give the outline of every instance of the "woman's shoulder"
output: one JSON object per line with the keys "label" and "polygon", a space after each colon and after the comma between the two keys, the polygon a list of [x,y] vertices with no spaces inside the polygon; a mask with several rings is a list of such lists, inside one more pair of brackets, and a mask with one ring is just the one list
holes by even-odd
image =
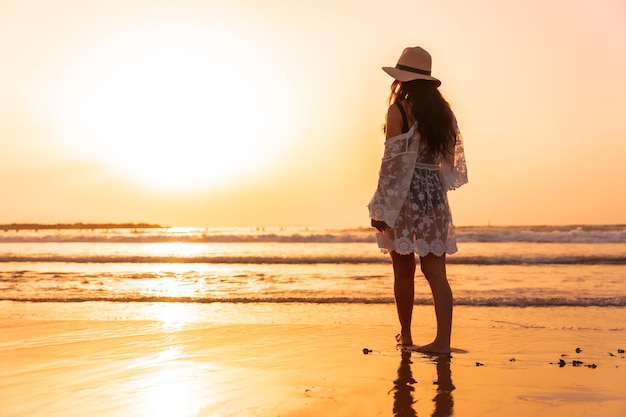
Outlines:
{"label": "woman's shoulder", "polygon": [[402,100],[398,100],[394,102],[395,103],[389,105],[388,109],[388,113],[391,112],[396,112],[400,115],[401,111],[405,111],[405,112],[409,111],[409,103],[407,100],[403,99]]}
{"label": "woman's shoulder", "polygon": [[400,105],[403,105],[398,102],[397,102],[390,105],[389,106],[387,110],[387,118],[389,122],[390,115],[391,116],[398,119],[399,120],[401,120],[401,112],[399,108]]}
{"label": "woman's shoulder", "polygon": [[402,119],[402,115],[399,108],[397,104],[393,103],[395,104],[390,105],[387,111],[386,124],[386,138],[389,139],[396,136],[400,135],[402,132],[402,128],[403,124]]}

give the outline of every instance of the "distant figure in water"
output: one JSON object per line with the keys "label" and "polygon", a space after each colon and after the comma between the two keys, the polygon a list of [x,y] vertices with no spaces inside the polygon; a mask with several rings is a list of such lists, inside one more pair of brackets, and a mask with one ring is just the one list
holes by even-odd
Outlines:
{"label": "distant figure in water", "polygon": [[[382,67],[393,79],[385,126],[386,142],[379,175],[377,190],[368,206],[372,225],[377,229],[377,242],[383,252],[391,254],[394,276],[394,295],[401,329],[396,339],[399,344],[412,350],[430,353],[449,353],[453,310],[453,297],[446,273],[446,255],[457,252],[455,233],[446,192],[467,183],[467,172],[462,140],[455,117],[449,105],[438,90],[441,81],[431,76],[431,55],[421,47],[411,47],[404,50],[395,67]],[[437,322],[437,333],[433,342],[418,347],[413,345],[411,324],[414,301],[414,280],[416,268],[416,253],[419,257],[421,270],[431,287]]]}

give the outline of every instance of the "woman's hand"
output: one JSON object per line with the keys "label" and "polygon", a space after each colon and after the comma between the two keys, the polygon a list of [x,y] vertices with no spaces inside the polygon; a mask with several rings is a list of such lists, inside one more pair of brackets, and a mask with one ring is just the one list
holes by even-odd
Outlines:
{"label": "woman's hand", "polygon": [[380,220],[376,220],[372,219],[371,222],[371,226],[377,229],[378,231],[383,232],[388,226],[385,222]]}

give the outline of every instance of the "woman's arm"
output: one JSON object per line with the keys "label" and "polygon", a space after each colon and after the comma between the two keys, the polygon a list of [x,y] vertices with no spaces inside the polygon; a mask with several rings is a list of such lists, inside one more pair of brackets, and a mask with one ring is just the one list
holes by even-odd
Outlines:
{"label": "woman's arm", "polygon": [[[389,107],[387,112],[386,123],[386,140],[402,133],[402,117],[400,111],[395,104]],[[384,221],[380,220],[375,220],[371,219],[371,226],[382,232],[389,227]]]}
{"label": "woman's arm", "polygon": [[389,107],[387,112],[386,129],[386,139],[388,139],[400,135],[402,132],[402,117],[399,109],[395,103]]}

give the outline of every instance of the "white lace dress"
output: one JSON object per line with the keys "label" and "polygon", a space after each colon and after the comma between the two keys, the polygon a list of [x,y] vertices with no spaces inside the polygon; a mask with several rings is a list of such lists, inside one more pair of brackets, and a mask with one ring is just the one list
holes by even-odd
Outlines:
{"label": "white lace dress", "polygon": [[400,254],[417,253],[420,257],[430,253],[440,256],[457,252],[456,238],[446,191],[455,189],[467,182],[467,172],[461,134],[457,127],[457,137],[453,157],[447,158],[430,156],[420,141],[420,135],[416,124],[406,132],[385,141],[385,152],[382,160],[377,189],[368,207],[371,219],[384,221],[390,227],[377,234],[378,245],[385,252],[395,251]]}

